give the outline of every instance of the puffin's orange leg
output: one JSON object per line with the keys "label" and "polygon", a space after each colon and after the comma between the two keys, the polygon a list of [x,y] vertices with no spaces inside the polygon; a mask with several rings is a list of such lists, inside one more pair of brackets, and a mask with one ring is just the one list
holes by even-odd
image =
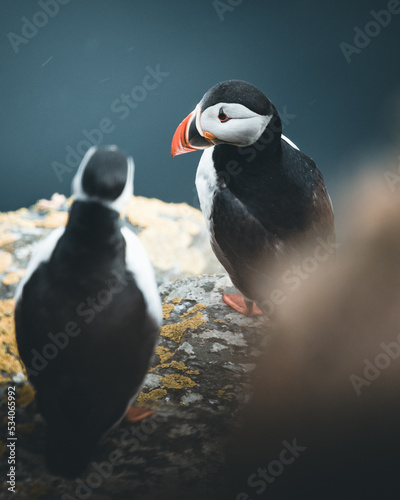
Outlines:
{"label": "puffin's orange leg", "polygon": [[238,312],[246,316],[257,315],[263,315],[263,313],[257,306],[254,302],[246,300],[242,295],[238,294],[223,294],[222,298],[223,298],[224,302]]}
{"label": "puffin's orange leg", "polygon": [[138,422],[156,413],[155,410],[153,410],[149,408],[143,408],[136,406],[133,405],[129,406],[124,416],[124,420],[131,423]]}

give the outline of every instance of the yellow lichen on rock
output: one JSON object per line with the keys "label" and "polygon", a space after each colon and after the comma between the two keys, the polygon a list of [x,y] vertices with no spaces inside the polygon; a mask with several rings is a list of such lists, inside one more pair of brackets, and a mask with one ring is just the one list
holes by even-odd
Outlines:
{"label": "yellow lichen on rock", "polygon": [[130,222],[144,229],[138,234],[152,262],[157,264],[157,268],[163,271],[174,269],[178,272],[187,275],[197,274],[205,271],[210,260],[215,260],[210,250],[205,257],[204,250],[193,244],[193,239],[202,233],[201,241],[207,240],[206,231],[202,213],[198,210],[184,203],[180,204],[166,203],[156,199],[149,199],[141,197],[133,197],[129,203],[126,212],[127,217]]}
{"label": "yellow lichen on rock", "polygon": [[222,324],[226,323],[225,322],[225,321],[221,319],[215,319],[214,322]]}
{"label": "yellow lichen on rock", "polygon": [[2,283],[7,286],[17,284],[21,279],[25,273],[26,271],[24,270],[20,270],[22,271],[15,272],[11,272],[9,273],[3,278]]}
{"label": "yellow lichen on rock", "polygon": [[0,253],[0,274],[4,273],[11,265],[12,263],[12,256],[9,252],[5,252],[3,251],[1,252]]}
{"label": "yellow lichen on rock", "polygon": [[1,213],[0,211],[0,231],[1,233],[5,230],[13,226],[17,226],[23,228],[34,228],[36,225],[36,221],[30,218],[29,217],[30,211],[26,208],[22,208],[18,210],[13,212]]}
{"label": "yellow lichen on rock", "polygon": [[157,346],[155,350],[155,352],[160,358],[160,362],[163,363],[168,359],[174,355],[174,353],[171,353],[169,349],[161,346]]}
{"label": "yellow lichen on rock", "polygon": [[175,304],[179,304],[181,303],[183,299],[179,297],[174,297],[176,298],[172,298],[171,301],[172,302]]}
{"label": "yellow lichen on rock", "polygon": [[18,388],[17,392],[16,403],[18,407],[25,407],[29,405],[33,400],[35,396],[35,391],[31,385],[27,384],[26,384],[19,388]]}
{"label": "yellow lichen on rock", "polygon": [[191,317],[186,319],[181,322],[162,326],[160,334],[165,337],[169,338],[179,344],[185,332],[189,329],[195,329],[206,322],[203,318],[202,312],[198,310],[198,313]]}
{"label": "yellow lichen on rock", "polygon": [[168,304],[164,303],[162,306],[163,317],[164,319],[168,319],[169,318],[171,313],[175,308],[176,307],[172,304]]}
{"label": "yellow lichen on rock", "polygon": [[0,382],[4,382],[11,381],[13,376],[21,372],[25,372],[25,369],[21,360],[20,359],[16,342],[13,316],[14,306],[14,299],[9,299],[4,301],[0,301]]}
{"label": "yellow lichen on rock", "polygon": [[[167,203],[157,199],[150,199],[139,196],[134,196],[130,201],[127,207],[126,213],[128,218],[132,223],[145,228],[160,224],[164,224],[169,220],[183,219],[183,224],[193,221],[189,231],[194,235],[199,233],[199,229],[196,224],[204,226],[203,214],[198,210],[184,203],[177,204],[173,203]],[[189,228],[185,227],[186,231]]]}
{"label": "yellow lichen on rock", "polygon": [[38,220],[35,225],[38,227],[55,228],[61,227],[66,225],[68,218],[69,214],[67,212],[52,211],[42,220]]}
{"label": "yellow lichen on rock", "polygon": [[232,396],[231,394],[226,392],[227,390],[227,388],[225,387],[222,389],[218,390],[217,395],[218,398],[220,398],[224,397],[231,400]]}
{"label": "yellow lichen on rock", "polygon": [[173,361],[159,365],[159,368],[173,368],[179,370],[184,370],[188,367],[181,361],[177,361],[173,360]]}
{"label": "yellow lichen on rock", "polygon": [[0,231],[0,246],[4,246],[5,245],[13,242],[17,240],[18,238],[17,236],[10,232],[4,231]]}
{"label": "yellow lichen on rock", "polygon": [[191,375],[199,375],[200,372],[197,370],[188,370],[187,369],[186,374]]}
{"label": "yellow lichen on rock", "polygon": [[164,389],[159,388],[151,391],[147,393],[140,393],[137,399],[137,402],[141,405],[145,405],[151,403],[160,399],[166,396],[168,392]]}
{"label": "yellow lichen on rock", "polygon": [[207,306],[203,304],[199,303],[192,308],[180,316],[182,318],[186,317],[198,311],[204,310]]}
{"label": "yellow lichen on rock", "polygon": [[190,378],[180,374],[167,374],[159,381],[164,387],[174,389],[178,389],[189,388],[193,387],[197,384]]}

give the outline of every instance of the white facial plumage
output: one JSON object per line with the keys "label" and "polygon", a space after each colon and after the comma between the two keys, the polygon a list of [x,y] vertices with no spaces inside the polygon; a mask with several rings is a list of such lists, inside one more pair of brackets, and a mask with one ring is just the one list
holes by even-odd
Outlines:
{"label": "white facial plumage", "polygon": [[[221,102],[207,108],[199,115],[199,107],[196,108],[198,116],[196,123],[199,132],[203,135],[208,132],[214,135],[217,139],[212,139],[213,144],[226,143],[242,147],[249,146],[258,140],[274,115],[260,115],[252,111],[242,104]],[[222,120],[218,117],[222,115],[227,118]]]}

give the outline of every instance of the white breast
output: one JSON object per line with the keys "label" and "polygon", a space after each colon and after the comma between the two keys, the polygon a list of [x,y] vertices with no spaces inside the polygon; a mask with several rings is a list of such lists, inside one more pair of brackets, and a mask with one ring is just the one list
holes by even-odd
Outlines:
{"label": "white breast", "polygon": [[121,231],[126,243],[126,256],[125,260],[127,269],[133,274],[137,285],[144,297],[149,313],[155,320],[160,327],[162,320],[162,315],[161,302],[157,287],[153,268],[150,262],[146,252],[139,238],[127,227],[122,227]]}
{"label": "white breast", "polygon": [[49,261],[52,254],[59,240],[65,231],[65,227],[60,227],[51,232],[46,238],[39,243],[28,265],[25,275],[19,283],[15,295],[15,301],[18,302],[22,295],[24,285],[26,284],[32,275],[40,265],[43,262]]}
{"label": "white breast", "polygon": [[212,156],[214,148],[212,147],[205,150],[202,155],[198,167],[196,177],[196,186],[201,207],[208,231],[210,231],[210,227],[212,210],[213,200],[215,191],[218,189],[216,172],[213,163]]}

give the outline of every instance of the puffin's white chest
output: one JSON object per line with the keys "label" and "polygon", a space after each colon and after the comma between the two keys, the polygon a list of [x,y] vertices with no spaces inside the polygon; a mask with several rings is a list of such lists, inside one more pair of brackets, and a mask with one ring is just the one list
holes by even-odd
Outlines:
{"label": "puffin's white chest", "polygon": [[196,186],[199,198],[201,209],[203,213],[208,231],[210,232],[210,228],[213,202],[215,192],[218,189],[216,172],[214,168],[212,156],[214,148],[212,147],[204,151],[201,157],[196,174]]}

